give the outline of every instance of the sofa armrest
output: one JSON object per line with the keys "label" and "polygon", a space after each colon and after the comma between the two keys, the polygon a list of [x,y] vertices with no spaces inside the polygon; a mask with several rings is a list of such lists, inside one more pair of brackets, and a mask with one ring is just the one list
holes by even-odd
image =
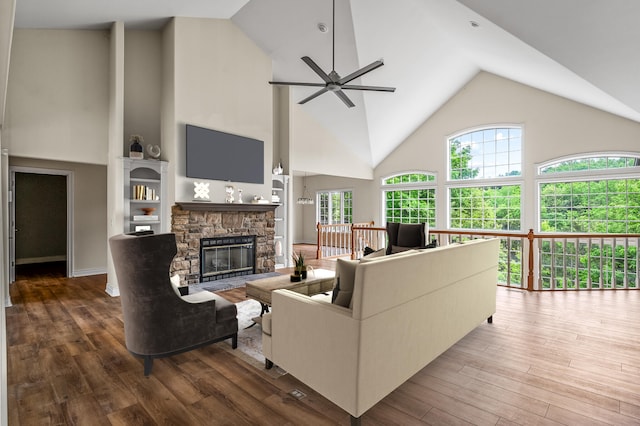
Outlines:
{"label": "sofa armrest", "polygon": [[288,290],[276,290],[272,295],[271,332],[271,360],[298,379],[348,412],[355,413],[357,397],[356,389],[360,339],[360,321],[352,319],[352,310]]}

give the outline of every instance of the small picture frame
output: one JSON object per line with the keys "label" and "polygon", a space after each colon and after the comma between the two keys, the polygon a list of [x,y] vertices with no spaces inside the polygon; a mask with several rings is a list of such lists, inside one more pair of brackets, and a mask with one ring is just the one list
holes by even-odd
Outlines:
{"label": "small picture frame", "polygon": [[145,231],[149,231],[151,230],[151,226],[149,225],[139,225],[135,226],[135,232]]}

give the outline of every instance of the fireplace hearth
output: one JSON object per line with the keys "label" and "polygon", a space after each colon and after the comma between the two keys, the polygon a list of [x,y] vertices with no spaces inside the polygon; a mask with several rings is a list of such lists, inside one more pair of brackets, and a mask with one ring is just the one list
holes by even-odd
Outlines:
{"label": "fireplace hearth", "polygon": [[205,282],[245,275],[255,274],[255,236],[237,236],[235,237],[227,237],[205,238],[201,239],[200,244],[201,249],[200,254],[200,281]]}

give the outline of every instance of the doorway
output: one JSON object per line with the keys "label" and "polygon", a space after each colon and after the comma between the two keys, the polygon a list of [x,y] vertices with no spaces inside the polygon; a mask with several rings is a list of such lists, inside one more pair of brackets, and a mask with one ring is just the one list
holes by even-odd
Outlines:
{"label": "doorway", "polygon": [[49,267],[54,270],[63,271],[65,277],[72,277],[72,240],[71,236],[72,222],[72,171],[42,169],[26,167],[11,167],[10,228],[10,283],[16,280],[16,268],[26,273],[33,268],[40,269]]}

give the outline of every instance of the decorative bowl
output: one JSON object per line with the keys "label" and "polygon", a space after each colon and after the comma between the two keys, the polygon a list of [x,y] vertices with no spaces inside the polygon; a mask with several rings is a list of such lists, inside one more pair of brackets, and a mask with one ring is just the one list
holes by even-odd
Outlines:
{"label": "decorative bowl", "polygon": [[144,207],[146,208],[141,208],[145,215],[151,215],[156,209],[157,208],[148,207]]}

